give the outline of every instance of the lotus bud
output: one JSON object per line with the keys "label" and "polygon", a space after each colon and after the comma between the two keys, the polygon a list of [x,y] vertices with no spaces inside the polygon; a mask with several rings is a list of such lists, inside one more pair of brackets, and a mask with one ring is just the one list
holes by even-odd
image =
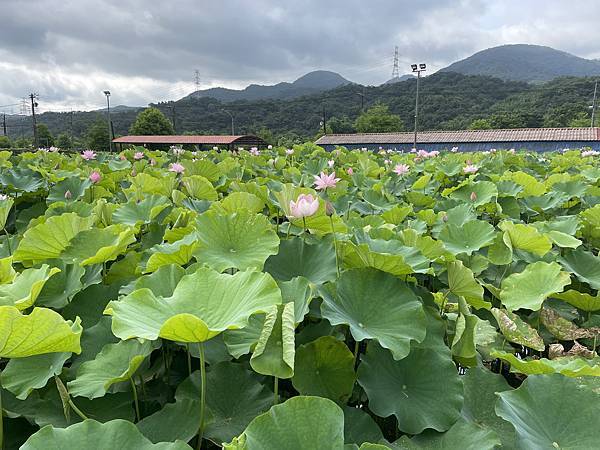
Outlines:
{"label": "lotus bud", "polygon": [[334,206],[331,202],[327,201],[325,205],[325,209],[327,217],[328,216],[332,216],[334,215],[336,211]]}
{"label": "lotus bud", "polygon": [[444,222],[448,222],[449,219],[448,218],[447,214],[444,214],[442,217],[442,221]]}
{"label": "lotus bud", "polygon": [[471,192],[470,196],[470,200],[473,202],[475,202],[477,199],[477,194],[475,192]]}
{"label": "lotus bud", "polygon": [[67,190],[64,195],[64,198],[68,200],[72,198],[72,192],[71,194],[70,190]]}

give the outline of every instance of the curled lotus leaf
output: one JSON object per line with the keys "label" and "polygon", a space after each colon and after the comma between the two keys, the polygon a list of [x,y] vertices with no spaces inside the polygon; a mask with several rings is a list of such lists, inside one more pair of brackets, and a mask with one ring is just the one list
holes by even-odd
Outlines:
{"label": "curled lotus leaf", "polygon": [[44,264],[39,268],[26,269],[15,277],[10,284],[0,285],[0,305],[14,306],[20,310],[24,310],[32,306],[40,294],[46,282],[54,275],[61,271],[57,268],[50,268],[48,264]]}
{"label": "curled lotus leaf", "polygon": [[252,271],[238,272],[234,275],[220,274],[214,270],[206,267],[202,267],[193,273],[182,277],[176,287],[172,296],[166,298],[158,297],[149,289],[145,288],[134,291],[120,301],[113,301],[108,304],[105,313],[113,316],[112,329],[115,335],[124,340],[135,337],[152,340],[156,340],[160,337],[178,342],[203,342],[228,329],[244,328],[252,314],[269,311],[272,306],[282,303],[281,293],[275,281],[267,274]]}
{"label": "curled lotus leaf", "polygon": [[501,333],[510,342],[522,345],[538,351],[542,351],[546,348],[543,340],[536,330],[524,321],[515,313],[505,310],[492,307],[491,312],[496,320]]}

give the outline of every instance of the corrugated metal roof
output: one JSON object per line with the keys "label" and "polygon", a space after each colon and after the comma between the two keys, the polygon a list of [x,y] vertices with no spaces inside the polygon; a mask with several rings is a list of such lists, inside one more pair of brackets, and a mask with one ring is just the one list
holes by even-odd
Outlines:
{"label": "corrugated metal roof", "polygon": [[263,143],[261,139],[255,136],[247,135],[215,135],[211,136],[199,135],[131,135],[117,138],[112,141],[116,143],[127,144],[166,144],[175,145],[179,144],[210,145],[225,145],[234,144],[241,141],[250,142]]}
{"label": "corrugated metal roof", "polygon": [[[454,143],[503,142],[527,142],[560,141],[600,141],[600,128],[525,128],[519,129],[470,130],[452,131],[426,131],[418,133],[418,143],[422,144],[433,143],[439,143],[450,144]],[[315,142],[319,145],[398,144],[409,144],[413,142],[414,135],[411,131],[401,133],[375,133],[353,134],[335,134],[322,136]]]}

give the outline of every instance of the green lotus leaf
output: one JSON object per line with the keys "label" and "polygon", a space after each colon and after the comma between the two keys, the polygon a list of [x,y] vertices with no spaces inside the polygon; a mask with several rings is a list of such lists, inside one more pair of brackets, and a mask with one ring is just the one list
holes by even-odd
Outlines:
{"label": "green lotus leaf", "polygon": [[75,356],[71,359],[71,363],[69,369],[74,378],[77,370],[82,363],[89,361],[94,360],[97,356],[107,344],[115,344],[120,340],[112,334],[111,327],[111,318],[104,315],[96,325],[85,327],[81,339],[81,346],[82,350],[81,354]]}
{"label": "green lotus leaf", "polygon": [[411,341],[422,342],[426,334],[426,319],[422,304],[406,283],[389,274],[371,269],[356,269],[343,272],[337,282],[326,286],[322,291],[323,301],[321,308],[322,315],[333,325],[348,324],[354,340],[375,339],[386,349],[390,349],[395,359],[402,359],[409,353]]}
{"label": "green lotus leaf", "polygon": [[141,364],[158,346],[155,342],[147,341],[141,343],[134,339],[105,345],[101,352],[96,355],[95,359],[83,363],[78,369],[76,379],[68,383],[69,393],[74,396],[84,396],[90,399],[104,396],[112,385],[131,379]]}
{"label": "green lotus leaf", "polygon": [[500,299],[505,307],[510,311],[521,309],[539,310],[546,298],[554,294],[562,291],[566,285],[570,284],[570,278],[568,273],[561,271],[561,267],[557,262],[547,263],[540,261],[529,265],[521,272],[512,274],[503,280],[501,284]]}
{"label": "green lotus leaf", "polygon": [[494,227],[487,223],[480,220],[472,220],[465,223],[461,226],[457,226],[453,224],[447,224],[442,230],[439,235],[439,239],[443,242],[446,249],[455,255],[461,253],[465,253],[469,255],[483,247],[490,245],[494,240],[495,236]]}
{"label": "green lotus leaf", "polygon": [[11,283],[13,281],[17,274],[12,265],[12,259],[13,261],[12,255],[4,258],[0,258],[0,286],[7,283]]}
{"label": "green lotus leaf", "polygon": [[[234,275],[221,274],[209,268],[201,267],[195,272],[181,278],[172,296],[165,298],[156,296],[147,288],[137,290],[119,301],[113,301],[108,304],[105,313],[113,316],[113,334],[124,340],[134,337],[155,340],[159,337],[180,342],[203,342],[217,335],[227,329],[243,328],[252,314],[267,311],[272,305],[281,304],[281,294],[274,280],[267,274],[255,272],[238,272]],[[145,321],[139,321],[140,317],[144,317]]]}
{"label": "green lotus leaf", "polygon": [[335,403],[330,400],[318,397],[298,396],[290,399],[282,404],[273,406],[268,412],[257,417],[252,421],[241,435],[222,447],[226,450],[252,450],[257,449],[266,450],[299,449],[342,450],[344,446],[344,420],[343,411]]}
{"label": "green lotus leaf", "polygon": [[295,323],[298,324],[302,322],[305,316],[309,311],[309,307],[310,303],[313,298],[313,292],[309,281],[303,277],[296,277],[288,281],[279,281],[278,285],[281,291],[283,303],[294,303],[294,311]]}
{"label": "green lotus leaf", "polygon": [[256,314],[251,316],[246,326],[240,329],[226,330],[223,334],[223,339],[228,351],[233,357],[237,359],[244,355],[253,351],[262,333],[265,320],[265,314]]}
{"label": "green lotus leaf", "polygon": [[[46,200],[48,204],[55,202],[72,202],[76,201],[84,196],[86,191],[92,184],[89,179],[81,179],[76,176],[72,176],[55,184],[50,190]],[[67,199],[65,195],[67,191],[72,195]]]}
{"label": "green lotus leaf", "polygon": [[50,217],[46,221],[35,226],[26,231],[14,255],[14,261],[43,261],[47,259],[59,258],[62,252],[68,247],[70,242],[79,232],[90,229],[93,221],[93,217],[81,217],[74,213],[66,213],[59,216]]}
{"label": "green lotus leaf", "polygon": [[474,367],[477,363],[477,353],[475,339],[476,328],[480,319],[471,312],[463,297],[459,297],[459,314],[456,321],[455,332],[451,346],[452,356],[462,365],[468,367]]}
{"label": "green lotus leaf", "polygon": [[80,339],[82,331],[79,318],[73,322],[64,320],[61,315],[47,308],[34,308],[29,315],[22,315],[18,309],[12,306],[0,306],[0,357],[9,358],[19,358],[54,352],[70,352],[79,354],[81,352]]}
{"label": "green lotus leaf", "polygon": [[265,206],[264,202],[257,196],[248,192],[232,192],[219,202],[212,205],[211,208],[222,209],[227,214],[235,213],[241,209],[246,209],[252,213],[255,214],[262,212]]}
{"label": "green lotus leaf", "polygon": [[556,358],[551,360],[546,358],[536,359],[521,359],[510,353],[499,351],[492,351],[491,356],[495,358],[499,358],[509,363],[511,367],[511,372],[529,375],[550,374],[560,374],[567,377],[600,376],[600,358],[587,359],[576,356],[568,356]]}
{"label": "green lotus leaf", "polygon": [[71,353],[48,353],[28,357],[11,359],[2,372],[0,376],[0,383],[2,387],[13,393],[17,398],[23,400],[27,398],[34,389],[44,388],[50,378],[61,373],[65,362],[71,355]]}
{"label": "green lotus leaf", "polygon": [[540,312],[540,321],[551,334],[561,341],[600,337],[600,328],[580,328],[574,323],[569,320],[562,317],[555,310],[545,307]]}
{"label": "green lotus leaf", "polygon": [[397,225],[403,222],[404,220],[413,210],[412,206],[409,205],[405,206],[396,205],[390,209],[385,212],[381,215],[387,223],[391,223]]}
{"label": "green lotus leaf", "polygon": [[0,184],[4,186],[12,186],[16,191],[35,192],[46,185],[46,181],[40,176],[40,174],[30,169],[23,168],[13,168],[8,170],[4,169],[0,173]]}
{"label": "green lotus leaf", "polygon": [[91,284],[97,282],[93,277],[89,279],[85,277],[86,269],[77,264],[68,264],[61,260],[52,260],[52,265],[56,266],[60,271],[48,279],[41,290],[36,300],[36,305],[54,308],[63,308],[72,300],[75,295],[85,287],[83,282]]}
{"label": "green lotus leaf", "polygon": [[539,181],[531,175],[521,171],[517,171],[519,172],[505,174],[503,178],[511,180],[524,188],[519,197],[541,196],[546,192],[546,188],[543,183]]}
{"label": "green lotus leaf", "polygon": [[35,302],[43,288],[45,283],[54,275],[61,270],[57,268],[50,268],[47,264],[43,264],[39,269],[26,269],[21,273],[16,276],[10,284],[6,284],[0,285],[0,305],[10,306],[14,306],[20,310],[24,310],[32,306]]}
{"label": "green lotus leaf", "polygon": [[[598,405],[600,401],[600,393],[597,380],[574,379],[556,375],[529,376],[518,389],[500,393],[495,410],[499,416],[513,424],[517,433],[516,448],[521,449],[560,449],[587,450],[597,447],[598,437],[597,431],[600,426],[600,417],[597,413]],[[569,418],[558,422],[557,418]]]}
{"label": "green lotus leaf", "polygon": [[492,308],[491,313],[495,318],[501,332],[507,341],[528,347],[538,351],[544,351],[545,347],[544,342],[535,329],[530,326],[515,313],[501,309],[496,308]]}
{"label": "green lotus leaf", "polygon": [[96,264],[100,264],[117,259],[119,255],[125,253],[128,246],[136,241],[134,233],[134,229],[123,225],[113,225],[101,229],[95,228],[82,231],[75,236],[61,254],[60,258],[70,262],[79,262],[81,266]]}
{"label": "green lotus leaf", "polygon": [[561,258],[559,260],[565,269],[571,273],[574,273],[579,280],[587,283],[594,289],[600,289],[600,256],[594,256],[593,253],[579,249],[577,250],[569,251]]}
{"label": "green lotus leaf", "polygon": [[500,232],[496,237],[493,244],[488,247],[487,257],[489,261],[493,264],[498,265],[507,265],[511,263],[513,259],[513,253],[512,244],[509,239],[504,240],[504,234]]}
{"label": "green lotus leaf", "polygon": [[361,445],[367,442],[379,442],[383,440],[383,435],[381,430],[371,415],[361,408],[357,407],[346,406],[343,408],[344,414],[344,436],[346,445],[351,444]]}
{"label": "green lotus leaf", "polygon": [[103,423],[89,419],[80,423],[64,428],[55,428],[51,426],[46,426],[29,438],[21,448],[23,450],[45,450],[84,449],[93,448],[97,450],[113,450],[119,448],[127,448],[127,450],[188,450],[192,447],[180,441],[172,443],[165,443],[153,444],[141,434],[133,423],[119,419]]}
{"label": "green lotus leaf", "polygon": [[[207,420],[204,436],[219,445],[232,439],[242,433],[251,421],[257,416],[267,411],[272,404],[273,396],[272,392],[259,382],[259,377],[241,365],[227,362],[222,362],[210,367],[207,373],[206,406],[211,418]],[[138,428],[153,442],[180,440],[188,441],[196,434],[199,421],[201,375],[197,370],[179,386],[175,395],[176,402],[168,405],[157,413],[144,419],[138,424]]]}
{"label": "green lotus leaf", "polygon": [[308,244],[301,238],[295,238],[281,241],[278,254],[270,257],[265,264],[265,270],[278,280],[287,281],[299,276],[305,277],[311,282],[315,284],[321,284],[335,279],[337,274],[336,267],[336,259],[334,247],[323,240],[318,244],[312,245]]}
{"label": "green lotus leaf", "polygon": [[520,249],[543,257],[552,247],[552,241],[545,235],[540,233],[535,227],[522,224],[516,224],[506,221],[500,224],[499,228],[504,231],[504,242],[513,249]]}
{"label": "green lotus leaf", "polygon": [[[501,441],[503,446],[507,448],[514,448],[515,432],[511,424],[497,416],[494,408],[497,398],[497,393],[511,390],[511,388],[502,376],[494,373],[483,367],[474,367],[469,369],[463,378],[464,392],[464,403],[461,415],[469,421],[481,427],[495,431]],[[474,445],[474,449],[479,448]]]}
{"label": "green lotus leaf", "polygon": [[161,267],[175,264],[183,266],[191,260],[194,251],[198,245],[196,235],[192,233],[173,243],[165,243],[156,245],[149,250],[150,256],[146,263],[145,272],[150,273],[156,271]]}
{"label": "green lotus leaf", "polygon": [[366,354],[362,356],[358,371],[358,382],[365,390],[369,399],[369,408],[380,417],[397,416],[399,430],[409,434],[418,434],[428,427],[440,431],[446,431],[458,420],[463,403],[463,385],[452,360],[436,352],[431,352],[426,349],[414,348],[407,357],[398,361],[394,360],[390,352],[372,341],[368,345]]}
{"label": "green lotus leaf", "polygon": [[170,201],[165,196],[159,195],[150,195],[144,197],[142,201],[131,200],[114,211],[112,217],[113,223],[120,223],[131,226],[150,223],[167,208],[171,205]]}
{"label": "green lotus leaf", "polygon": [[218,194],[211,182],[200,174],[181,178],[181,183],[187,195],[195,199],[216,201],[218,198]]}
{"label": "green lotus leaf", "polygon": [[131,168],[132,166],[131,162],[127,160],[110,160],[108,163],[108,168],[112,171],[116,171],[125,170]]}
{"label": "green lotus leaf", "polygon": [[[471,205],[475,207],[483,205],[490,202],[493,198],[498,196],[498,189],[494,183],[487,181],[482,181],[478,182],[470,183],[454,191],[450,196],[450,197]],[[474,192],[476,196],[474,201],[470,198]]]}
{"label": "green lotus leaf", "polygon": [[454,261],[449,263],[448,264],[448,277],[449,291],[455,295],[460,297],[464,297],[467,302],[472,306],[478,309],[482,308],[489,309],[492,304],[483,300],[484,289],[475,279],[471,270],[463,265],[462,261]]}
{"label": "green lotus leaf", "polygon": [[229,268],[244,270],[251,268],[262,269],[268,257],[277,254],[279,239],[267,217],[263,215],[254,214],[244,208],[226,215],[210,210],[198,217],[197,222],[197,233],[198,245],[194,253],[196,260],[209,265],[219,272]]}
{"label": "green lotus leaf", "polygon": [[14,200],[12,197],[8,197],[3,200],[0,200],[0,229],[4,229],[6,225],[6,222],[8,218],[8,216],[14,204]]}
{"label": "green lotus leaf", "polygon": [[277,305],[271,308],[266,314],[264,325],[250,361],[250,365],[255,371],[264,375],[268,375],[283,379],[291,378],[294,374],[295,344],[295,328],[294,305],[291,303]]}
{"label": "green lotus leaf", "polygon": [[136,279],[133,286],[133,290],[147,288],[151,290],[156,297],[170,297],[173,293],[177,285],[181,279],[186,273],[185,269],[177,265],[172,264],[159,267],[156,271],[151,274],[142,276]]}
{"label": "green lotus leaf", "polygon": [[302,395],[311,395],[328,398],[340,404],[344,404],[352,393],[355,380],[354,365],[354,358],[352,353],[344,343],[332,336],[323,336],[318,339],[298,348],[296,354],[295,372],[292,381],[294,388]]}
{"label": "green lotus leaf", "polygon": [[582,243],[582,241],[571,236],[565,233],[557,231],[549,231],[546,235],[550,238],[553,243],[559,247],[566,248],[575,248],[579,247]]}
{"label": "green lotus leaf", "polygon": [[552,294],[551,297],[559,299],[564,301],[576,307],[577,308],[587,312],[592,312],[600,310],[600,293],[596,294],[595,296],[585,293],[574,290],[568,290],[561,293]]}
{"label": "green lotus leaf", "polygon": [[149,196],[146,194],[153,194],[152,196],[170,197],[177,186],[176,185],[177,181],[175,177],[158,174],[150,175],[152,174],[142,172],[133,177],[128,179],[131,181],[131,186],[123,190],[129,200],[134,199],[140,201],[145,199]]}
{"label": "green lotus leaf", "polygon": [[428,430],[410,439],[404,435],[399,441],[394,442],[395,448],[406,450],[454,450],[458,449],[467,450],[492,450],[498,447],[501,442],[497,434],[491,430],[463,419],[459,419],[449,430],[444,433],[439,433],[434,431]]}

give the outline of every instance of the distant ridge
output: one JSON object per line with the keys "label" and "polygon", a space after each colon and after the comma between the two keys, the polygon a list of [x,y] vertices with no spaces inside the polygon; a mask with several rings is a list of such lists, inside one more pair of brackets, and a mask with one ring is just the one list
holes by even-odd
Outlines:
{"label": "distant ridge", "polygon": [[185,99],[195,97],[201,98],[208,97],[216,99],[222,102],[230,102],[242,100],[252,101],[266,99],[290,99],[312,94],[336,88],[343,85],[352,83],[337,73],[323,70],[318,70],[306,74],[291,83],[287,82],[283,82],[268,86],[252,84],[241,90],[230,89],[220,87],[197,91],[183,98]]}
{"label": "distant ridge", "polygon": [[467,58],[456,62],[441,70],[447,72],[455,72],[467,75],[482,75],[491,76],[507,80],[533,82],[545,82],[561,76],[573,76],[577,77],[600,76],[600,61],[582,58],[569,53],[545,46],[522,44],[514,44],[495,47],[478,52]]}

